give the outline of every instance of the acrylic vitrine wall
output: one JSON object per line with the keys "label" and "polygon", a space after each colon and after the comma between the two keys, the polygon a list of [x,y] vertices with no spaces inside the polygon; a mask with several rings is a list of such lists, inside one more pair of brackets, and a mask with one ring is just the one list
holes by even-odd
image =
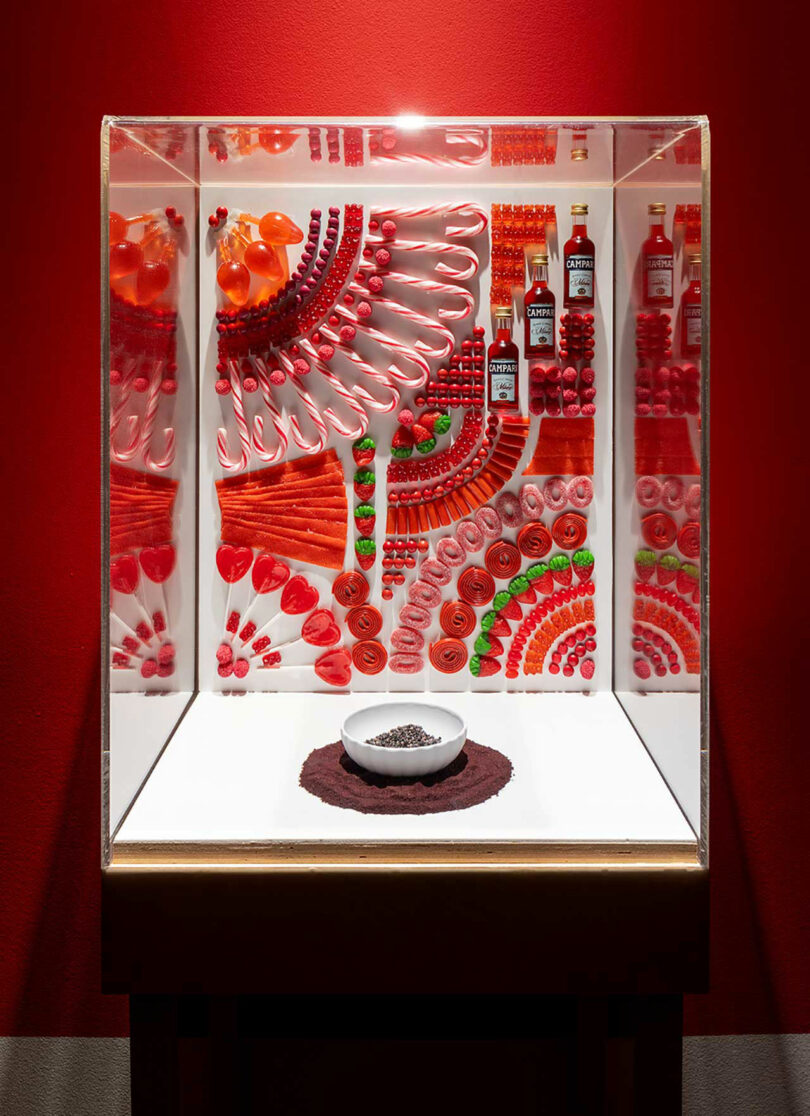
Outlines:
{"label": "acrylic vitrine wall", "polygon": [[[563,120],[111,120],[103,126],[103,391],[105,415],[105,854],[114,861],[350,857],[354,849],[395,859],[418,847],[436,859],[579,860],[705,863],[707,640],[708,125],[704,119]],[[405,695],[462,712],[472,740],[506,759],[511,778],[482,800],[462,797],[433,812],[378,813],[325,800],[300,781],[306,757],[336,740],[348,711]],[[508,307],[519,356],[515,387],[492,352],[496,307]]]}

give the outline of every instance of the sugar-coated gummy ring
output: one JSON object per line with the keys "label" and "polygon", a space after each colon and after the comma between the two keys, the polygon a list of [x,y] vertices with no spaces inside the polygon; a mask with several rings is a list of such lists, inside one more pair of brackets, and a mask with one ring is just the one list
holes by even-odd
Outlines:
{"label": "sugar-coated gummy ring", "polygon": [[374,637],[381,631],[383,622],[382,615],[376,607],[366,604],[351,608],[346,617],[346,624],[351,634],[357,639]]}
{"label": "sugar-coated gummy ring", "polygon": [[641,507],[646,508],[653,508],[660,502],[661,496],[661,485],[657,478],[652,476],[642,476],[637,479],[635,489],[636,498]]}
{"label": "sugar-coated gummy ring", "polygon": [[523,555],[530,558],[542,558],[550,551],[552,544],[551,532],[541,523],[532,522],[525,525],[518,534],[517,543],[518,548]]}
{"label": "sugar-coated gummy ring", "polygon": [[501,518],[495,508],[488,506],[484,506],[477,509],[474,515],[475,522],[481,530],[486,539],[496,539],[500,538],[502,531],[502,525]]}
{"label": "sugar-coated gummy ring", "polygon": [[432,620],[430,612],[423,607],[412,603],[407,603],[401,607],[399,615],[400,623],[405,626],[421,630],[424,630],[430,627]]}
{"label": "sugar-coated gummy ring", "polygon": [[564,513],[556,518],[552,526],[551,532],[553,540],[560,548],[565,550],[576,549],[582,546],[587,536],[587,521],[585,517],[575,513]]}
{"label": "sugar-coated gummy ring", "polygon": [[581,475],[573,478],[568,482],[567,489],[567,494],[568,500],[573,507],[580,508],[586,507],[592,502],[593,496],[593,485],[591,479],[587,476]]}
{"label": "sugar-coated gummy ring", "polygon": [[456,530],[456,537],[467,552],[472,553],[480,551],[484,545],[484,537],[483,533],[477,524],[473,521],[463,521],[458,526]]}
{"label": "sugar-coated gummy ring", "polygon": [[459,638],[465,638],[474,632],[476,625],[476,616],[470,605],[460,601],[447,601],[442,606],[439,618],[441,628],[447,634]]}
{"label": "sugar-coated gummy ring", "polygon": [[641,522],[642,536],[649,547],[658,550],[666,550],[672,546],[678,534],[676,523],[671,516],[665,513],[659,512],[643,518]]}
{"label": "sugar-coated gummy ring", "polygon": [[685,496],[684,505],[685,510],[690,519],[699,519],[701,506],[701,486],[698,482],[689,486]]}
{"label": "sugar-coated gummy ring", "polygon": [[425,558],[420,567],[420,576],[425,580],[441,588],[449,584],[453,576],[449,567],[442,561],[436,558]]}
{"label": "sugar-coated gummy ring", "polygon": [[409,674],[417,673],[423,669],[424,663],[421,655],[408,653],[397,652],[390,657],[389,662],[390,669],[396,673]]}
{"label": "sugar-coated gummy ring", "polygon": [[432,644],[429,653],[430,664],[441,673],[456,673],[464,667],[467,661],[467,649],[461,640],[449,637],[445,637]]}
{"label": "sugar-coated gummy ring", "polygon": [[567,487],[564,479],[559,476],[555,476],[548,479],[544,484],[543,493],[545,504],[550,510],[558,511],[563,509],[567,502]]}
{"label": "sugar-coated gummy ring", "polygon": [[511,528],[516,528],[521,525],[523,518],[519,497],[512,493],[508,491],[501,493],[496,500],[496,508],[503,524]]}
{"label": "sugar-coated gummy ring", "polygon": [[434,609],[441,603],[441,594],[438,587],[426,581],[417,578],[408,588],[408,598],[411,603],[429,609]]}
{"label": "sugar-coated gummy ring", "polygon": [[388,659],[387,651],[379,641],[372,639],[367,639],[355,643],[351,652],[353,665],[362,673],[368,675],[376,675],[384,669]]}
{"label": "sugar-coated gummy ring", "polygon": [[367,579],[357,570],[343,572],[336,577],[332,587],[333,594],[337,602],[344,607],[350,607],[364,603],[369,596],[369,585]]}
{"label": "sugar-coated gummy ring", "polygon": [[466,552],[461,544],[453,537],[445,537],[439,541],[436,548],[436,552],[438,559],[446,565],[452,567],[459,567],[463,565],[466,560]]}
{"label": "sugar-coated gummy ring", "polygon": [[668,476],[664,481],[661,487],[661,504],[668,511],[675,511],[679,509],[683,506],[684,498],[684,485],[680,477],[674,476]]}
{"label": "sugar-coated gummy ring", "polygon": [[510,579],[518,573],[521,567],[520,550],[512,543],[502,539],[491,544],[485,555],[485,564],[490,573],[495,577],[501,579]]}
{"label": "sugar-coated gummy ring", "polygon": [[681,553],[687,558],[696,559],[700,557],[700,524],[696,521],[688,521],[681,526],[678,533],[677,540],[677,546]]}
{"label": "sugar-coated gummy ring", "polygon": [[457,584],[459,596],[470,605],[478,607],[488,603],[495,595],[495,580],[487,570],[477,566],[469,566],[459,576]]}
{"label": "sugar-coated gummy ring", "polygon": [[543,496],[538,486],[532,483],[527,483],[522,486],[520,493],[520,501],[521,511],[524,518],[530,520],[539,520],[544,509],[544,501]]}
{"label": "sugar-coated gummy ring", "polygon": [[404,652],[416,653],[423,650],[425,642],[422,632],[410,627],[396,627],[392,633],[390,642],[395,651]]}

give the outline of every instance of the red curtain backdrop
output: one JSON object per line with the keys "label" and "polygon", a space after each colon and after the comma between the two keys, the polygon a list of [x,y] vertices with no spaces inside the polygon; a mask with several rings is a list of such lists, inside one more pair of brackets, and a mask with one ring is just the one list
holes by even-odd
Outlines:
{"label": "red curtain backdrop", "polygon": [[810,889],[806,887],[809,764],[800,670],[807,615],[799,517],[805,512],[806,377],[804,216],[797,181],[806,146],[799,37],[780,5],[683,0],[675,6],[628,0],[531,0],[352,3],[163,2],[58,4],[27,0],[6,21],[5,182],[3,274],[5,303],[3,466],[5,504],[0,647],[5,704],[0,759],[0,1034],[125,1034],[126,1002],[99,994],[99,313],[99,126],[103,114],[565,114],[710,114],[713,137],[712,416],[712,764],[713,992],[689,1001],[686,1022],[693,1033],[810,1031]]}

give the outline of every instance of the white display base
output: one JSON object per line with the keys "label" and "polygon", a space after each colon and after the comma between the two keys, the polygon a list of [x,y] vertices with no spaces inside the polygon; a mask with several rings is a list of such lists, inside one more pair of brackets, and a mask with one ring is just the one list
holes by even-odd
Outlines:
{"label": "white display base", "polygon": [[311,842],[321,847],[343,843],[537,843],[586,848],[599,857],[614,853],[648,859],[694,859],[696,837],[612,692],[591,694],[442,694],[443,705],[464,712],[472,740],[500,748],[514,763],[513,779],[496,798],[463,811],[417,816],[370,816],[327,805],[298,786],[300,767],[311,750],[338,739],[342,718],[371,701],[397,700],[397,695],[287,693],[231,695],[203,693],[197,697],[122,825],[114,845],[114,858],[135,860],[192,844],[197,858],[209,851],[213,859],[221,859],[222,845],[249,860],[251,847]]}

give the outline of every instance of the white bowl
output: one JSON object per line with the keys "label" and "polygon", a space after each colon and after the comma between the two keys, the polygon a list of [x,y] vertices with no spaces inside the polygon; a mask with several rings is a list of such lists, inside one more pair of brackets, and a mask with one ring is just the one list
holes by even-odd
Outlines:
{"label": "white bowl", "polygon": [[[436,705],[410,702],[396,702],[370,706],[349,715],[342,725],[341,736],[344,747],[351,759],[360,766],[375,773],[388,776],[416,777],[439,771],[454,761],[462,750],[467,738],[466,722],[456,713]],[[366,740],[406,723],[420,725],[428,734],[440,738],[436,744],[412,748],[394,748],[368,744]]]}

